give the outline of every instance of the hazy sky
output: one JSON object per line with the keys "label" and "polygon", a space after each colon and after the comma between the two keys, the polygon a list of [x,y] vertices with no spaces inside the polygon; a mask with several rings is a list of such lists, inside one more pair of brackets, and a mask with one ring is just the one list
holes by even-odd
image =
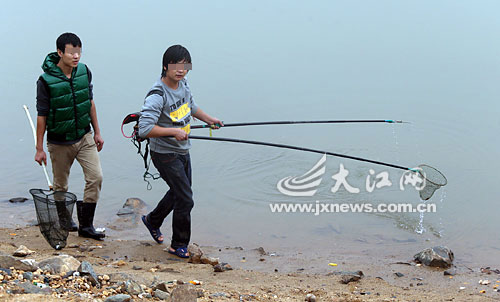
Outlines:
{"label": "hazy sky", "polygon": [[[500,43],[498,36],[500,29],[500,1],[359,1],[175,1],[10,1],[3,3],[0,13],[0,65],[9,71],[0,82],[0,96],[9,98],[18,95],[20,89],[29,87],[41,71],[39,67],[46,53],[53,50],[56,38],[61,32],[72,31],[80,35],[84,44],[84,61],[107,82],[120,77],[145,85],[151,82],[150,72],[158,73],[161,55],[166,47],[174,43],[186,45],[191,51],[194,61],[193,81],[201,82],[208,72],[211,79],[239,87],[243,85],[252,87],[268,80],[278,89],[290,91],[290,95],[307,94],[307,89],[300,86],[313,82],[343,98],[352,99],[367,97],[380,102],[405,102],[401,98],[418,99],[436,97],[449,105],[472,100],[493,106],[489,101],[499,97]],[[219,93],[215,85],[200,84],[197,92]],[[106,87],[97,85],[96,89],[116,91],[119,82],[108,82]],[[293,87],[284,86],[291,81],[298,84]]]}

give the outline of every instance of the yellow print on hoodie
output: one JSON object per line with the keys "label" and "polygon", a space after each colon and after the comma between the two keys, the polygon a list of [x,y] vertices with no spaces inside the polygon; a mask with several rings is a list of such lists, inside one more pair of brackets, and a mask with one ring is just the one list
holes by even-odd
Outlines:
{"label": "yellow print on hoodie", "polygon": [[[181,120],[189,114],[190,116],[191,109],[188,105],[190,104],[186,103],[184,104],[174,111],[170,113],[170,117],[173,122],[177,122],[180,120]],[[187,125],[181,128],[182,129],[188,134],[190,133],[190,123],[187,124]]]}

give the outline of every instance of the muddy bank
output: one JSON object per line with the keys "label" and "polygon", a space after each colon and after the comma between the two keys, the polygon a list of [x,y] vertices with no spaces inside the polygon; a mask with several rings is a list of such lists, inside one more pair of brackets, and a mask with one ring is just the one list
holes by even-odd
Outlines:
{"label": "muddy bank", "polygon": [[[60,252],[53,250],[44,240],[35,226],[16,229],[0,229],[0,253],[11,255],[22,244],[36,253],[26,256],[38,262],[60,254],[67,254],[81,262],[88,261],[102,283],[103,276],[110,277],[98,288],[90,283],[84,292],[72,289],[64,296],[54,290],[40,294],[24,294],[13,290],[19,286],[4,278],[0,291],[0,299],[7,301],[27,301],[34,298],[46,301],[91,301],[95,299],[103,301],[112,294],[128,294],[116,289],[128,281],[138,283],[149,296],[141,296],[143,301],[159,301],[153,290],[153,286],[161,281],[171,284],[170,292],[177,286],[178,280],[186,283],[200,281],[200,285],[193,285],[199,296],[198,301],[303,301],[309,293],[319,301],[494,301],[500,298],[500,293],[495,291],[500,279],[496,271],[460,266],[454,267],[453,276],[444,274],[444,270],[418,266],[409,262],[397,262],[387,264],[374,260],[372,265],[356,264],[356,257],[342,257],[333,267],[326,259],[306,257],[300,254],[292,256],[276,254],[263,248],[247,249],[236,247],[217,247],[201,246],[205,254],[230,264],[234,269],[222,272],[215,272],[211,264],[191,264],[164,251],[165,245],[159,245],[150,240],[122,240],[111,237],[102,242],[84,239],[71,234],[67,248]],[[345,275],[360,270],[364,273],[360,279],[344,284]],[[320,261],[331,270],[327,273],[315,273],[313,268]],[[132,300],[141,300],[138,295],[131,294]],[[490,280],[487,284],[479,284],[479,280]]]}

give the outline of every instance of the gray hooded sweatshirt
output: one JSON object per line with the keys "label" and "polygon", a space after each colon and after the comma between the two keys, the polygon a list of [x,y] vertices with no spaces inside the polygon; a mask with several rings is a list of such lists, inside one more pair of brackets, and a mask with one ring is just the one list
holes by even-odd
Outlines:
{"label": "gray hooded sweatshirt", "polygon": [[[150,90],[146,96],[139,121],[139,136],[145,138],[153,128],[156,125],[167,128],[183,128],[189,135],[190,129],[191,116],[197,111],[198,107],[193,98],[188,84],[185,78],[180,81],[177,89],[173,90],[163,83],[160,77]],[[190,140],[178,141],[173,137],[158,137],[156,138],[150,138],[150,147],[151,151],[159,153],[176,153],[187,154],[191,146]]]}

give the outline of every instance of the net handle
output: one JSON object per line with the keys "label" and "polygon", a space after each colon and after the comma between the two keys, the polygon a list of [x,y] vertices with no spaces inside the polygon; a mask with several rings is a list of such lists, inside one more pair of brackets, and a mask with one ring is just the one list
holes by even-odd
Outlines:
{"label": "net handle", "polygon": [[[34,140],[35,146],[36,148],[37,143],[37,139],[36,132],[33,121],[31,117],[30,113],[27,106],[25,105],[23,105],[23,107],[26,113],[27,117],[32,129]],[[45,165],[42,160],[42,162],[41,165],[43,169],[48,185],[48,186],[50,190],[53,190],[53,187],[48,175],[47,170]]]}

